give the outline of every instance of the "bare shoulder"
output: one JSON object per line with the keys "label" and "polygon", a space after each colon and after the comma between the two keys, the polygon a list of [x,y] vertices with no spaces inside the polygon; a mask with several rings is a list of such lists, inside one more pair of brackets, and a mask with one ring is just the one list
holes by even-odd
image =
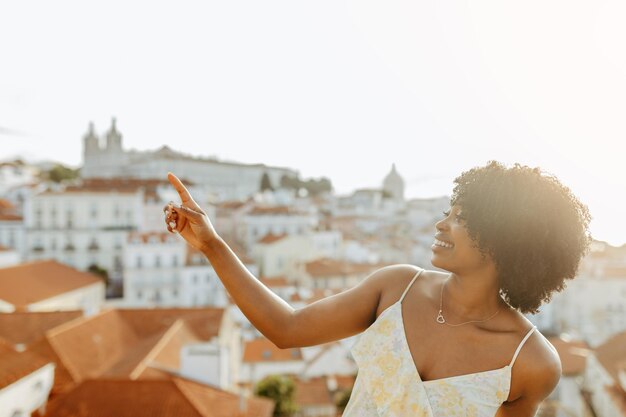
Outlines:
{"label": "bare shoulder", "polygon": [[522,399],[528,402],[535,402],[538,404],[546,398],[556,387],[561,377],[562,371],[560,358],[554,346],[536,329],[528,339],[521,349],[514,364],[512,371],[512,385],[509,400],[515,400]]}
{"label": "bare shoulder", "polygon": [[378,277],[381,281],[381,295],[376,315],[377,317],[387,308],[398,301],[404,291],[418,272],[421,272],[419,277],[412,286],[416,288],[416,292],[426,297],[430,297],[437,282],[441,282],[447,275],[440,272],[426,269],[419,266],[408,264],[395,264],[383,268],[377,272]]}

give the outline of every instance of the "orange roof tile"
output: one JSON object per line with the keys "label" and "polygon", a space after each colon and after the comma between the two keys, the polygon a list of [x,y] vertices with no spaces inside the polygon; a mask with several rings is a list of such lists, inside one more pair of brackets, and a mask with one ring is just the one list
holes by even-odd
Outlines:
{"label": "orange roof tile", "polygon": [[80,384],[77,388],[49,403],[46,417],[78,417],[87,415],[91,417],[167,417],[171,416],[186,417],[270,417],[274,409],[274,402],[268,399],[257,397],[246,400],[247,412],[238,414],[239,400],[238,395],[181,378],[175,378],[171,380],[115,380],[107,379],[89,380]]}
{"label": "orange roof tile", "polygon": [[251,340],[244,343],[244,352],[242,361],[250,363],[255,362],[269,362],[292,361],[297,361],[302,360],[302,356],[300,348],[294,348],[280,349],[268,339],[263,337],[257,339]]}
{"label": "orange roof tile", "polygon": [[294,378],[295,387],[295,391],[294,395],[296,404],[305,406],[320,405],[330,405],[334,404],[331,394],[327,386],[325,377],[316,377],[306,380],[298,378]]}
{"label": "orange roof tile", "polygon": [[623,348],[626,346],[626,331],[624,331],[615,335],[596,348],[595,354],[601,364],[614,379],[615,382],[619,381],[618,376],[618,364],[626,359],[626,349]]}
{"label": "orange roof tile", "polygon": [[153,242],[159,243],[176,242],[177,238],[168,232],[156,232],[133,232],[129,233],[127,240],[128,242],[133,243],[137,241],[144,244]]}
{"label": "orange roof tile", "polygon": [[0,314],[0,338],[13,345],[22,344],[29,345],[41,339],[45,336],[45,332],[67,322],[83,316],[83,311],[60,311],[58,312],[17,312]]}
{"label": "orange roof tile", "polygon": [[261,277],[259,278],[261,282],[265,285],[269,287],[287,287],[290,285],[287,279],[287,277],[283,276],[277,276],[275,277]]}
{"label": "orange roof tile", "polygon": [[266,244],[270,244],[275,242],[281,240],[287,236],[289,235],[285,234],[281,234],[275,235],[270,232],[263,237],[258,240],[257,243]]}
{"label": "orange roof tile", "polygon": [[4,300],[18,308],[24,308],[30,304],[56,296],[67,292],[99,283],[103,284],[102,279],[89,273],[83,272],[53,260],[37,261],[0,269],[0,299]]}
{"label": "orange roof tile", "polygon": [[10,214],[0,214],[0,221],[11,221],[18,222],[23,220],[23,217],[18,215]]}
{"label": "orange roof tile", "polygon": [[308,214],[293,208],[289,206],[271,206],[267,207],[261,206],[256,206],[247,214],[255,216],[268,215],[304,215]]}
{"label": "orange roof tile", "polygon": [[0,390],[43,367],[50,362],[31,351],[18,352],[13,351],[0,354]]}
{"label": "orange roof tile", "polygon": [[9,200],[0,198],[0,212],[9,212],[15,210],[15,206]]}
{"label": "orange roof tile", "polygon": [[167,308],[145,309],[120,309],[116,310],[120,316],[132,329],[139,337],[145,337],[168,328],[178,319],[184,319],[187,324],[199,339],[207,341],[218,334],[221,326],[225,310],[222,308],[206,307],[204,308]]}
{"label": "orange roof tile", "polygon": [[50,396],[52,398],[66,392],[74,386],[76,382],[61,359],[56,353],[46,338],[44,338],[30,346],[28,350],[49,361],[55,363],[54,381]]}
{"label": "orange roof tile", "polygon": [[133,376],[145,378],[151,375],[153,369],[160,369],[165,368],[178,370],[180,367],[180,354],[183,347],[188,344],[197,343],[201,341],[194,332],[191,327],[186,321],[179,319],[171,326],[161,339],[157,346],[153,349],[140,366],[135,371]]}
{"label": "orange roof tile", "polygon": [[329,258],[321,258],[319,259],[305,263],[306,272],[314,278],[321,278],[340,275],[346,275],[367,274],[386,265],[380,263],[376,264],[360,263],[353,263],[348,261]]}
{"label": "orange roof tile", "polygon": [[110,310],[97,315],[81,319],[58,327],[47,333],[47,337],[55,352],[63,362],[74,379],[78,381],[99,376],[123,358],[141,339],[116,311]]}
{"label": "orange roof tile", "polygon": [[185,379],[179,378],[174,378],[174,381],[177,386],[204,416],[217,417],[269,417],[273,415],[275,404],[273,400],[263,397],[254,396],[254,397],[245,398],[243,404],[245,408],[244,412],[239,412],[240,402],[239,395],[213,388],[209,388],[205,385]]}
{"label": "orange roof tile", "polygon": [[568,341],[558,337],[549,337],[548,340],[556,349],[561,360],[563,375],[578,375],[585,371],[586,364],[586,354],[589,350],[589,346],[583,341]]}
{"label": "orange roof tile", "polygon": [[340,390],[349,389],[353,387],[355,380],[355,376],[353,375],[333,375],[337,383],[337,389]]}

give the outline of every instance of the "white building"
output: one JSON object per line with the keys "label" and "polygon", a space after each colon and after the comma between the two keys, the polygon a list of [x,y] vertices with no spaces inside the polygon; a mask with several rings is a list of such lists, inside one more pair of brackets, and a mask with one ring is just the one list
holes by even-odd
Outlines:
{"label": "white building", "polygon": [[323,257],[336,258],[340,255],[342,244],[342,237],[340,231],[314,231],[303,235],[292,235],[282,234],[278,235],[268,234],[258,241],[252,248],[252,256],[258,265],[261,276],[272,277],[284,275],[291,276],[296,273],[296,264]]}
{"label": "white building", "polygon": [[0,347],[0,417],[27,417],[37,410],[44,411],[54,380],[54,364],[29,351],[18,352]]}
{"label": "white building", "polygon": [[125,246],[124,257],[124,271],[123,275],[125,304],[129,306],[178,306],[189,305],[183,302],[184,298],[181,273],[185,265],[186,259],[186,244],[179,236],[166,232],[131,232],[128,236]]}
{"label": "white building", "polygon": [[20,254],[13,248],[5,247],[0,245],[0,268],[3,268],[19,264],[21,260]]}
{"label": "white building", "polygon": [[40,170],[36,167],[25,163],[19,160],[11,161],[0,162],[0,196],[4,195],[9,190],[16,187],[27,184],[31,184],[37,181]]}
{"label": "white building", "polygon": [[32,311],[83,310],[87,316],[98,312],[103,304],[105,296],[105,284],[99,277],[83,272],[54,261],[36,261],[0,269],[0,312]]}
{"label": "white building", "polygon": [[[14,213],[12,209],[0,210],[0,245],[14,249],[22,256],[26,255],[25,238],[25,226],[22,216]],[[5,200],[0,200],[0,204],[4,202],[4,204],[9,203]]]}
{"label": "white building", "polygon": [[305,212],[286,206],[260,207],[256,206],[243,217],[245,232],[244,244],[246,248],[250,248],[260,239],[268,234],[279,235],[283,234],[292,235],[304,235],[309,233],[318,226],[319,220],[315,213]]}
{"label": "white building", "polygon": [[90,265],[96,265],[109,271],[110,277],[121,274],[124,244],[130,231],[139,229],[142,221],[144,189],[136,184],[131,185],[108,183],[104,184],[86,184],[68,187],[61,191],[47,191],[34,196],[25,215],[27,259],[53,259],[86,271]]}
{"label": "white building", "polygon": [[259,190],[262,176],[267,173],[273,186],[278,186],[283,175],[294,178],[298,175],[297,171],[287,168],[267,166],[263,164],[248,164],[220,161],[215,158],[204,158],[194,157],[176,152],[165,146],[155,151],[128,151],[123,149],[122,137],[113,118],[112,125],[104,135],[104,139],[99,137],[92,123],[83,139],[84,159],[80,175],[84,178],[102,177],[158,178],[163,178],[168,171],[174,172],[179,178],[187,178],[193,182],[204,186],[221,200],[245,199]]}
{"label": "white building", "polygon": [[[129,235],[124,256],[124,301],[122,305],[132,307],[188,307],[201,306],[224,307],[229,303],[228,295],[224,286],[204,254],[187,245],[180,236],[166,232],[134,232]],[[258,270],[252,259],[248,258],[236,244],[228,242],[239,258],[253,275],[257,276]]]}

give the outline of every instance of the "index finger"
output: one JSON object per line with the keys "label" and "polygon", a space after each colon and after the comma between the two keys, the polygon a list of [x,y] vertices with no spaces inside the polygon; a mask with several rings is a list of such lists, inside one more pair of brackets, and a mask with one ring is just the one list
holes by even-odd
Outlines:
{"label": "index finger", "polygon": [[168,171],[168,180],[174,187],[180,196],[183,203],[193,201],[192,197],[187,189],[179,179],[172,173]]}

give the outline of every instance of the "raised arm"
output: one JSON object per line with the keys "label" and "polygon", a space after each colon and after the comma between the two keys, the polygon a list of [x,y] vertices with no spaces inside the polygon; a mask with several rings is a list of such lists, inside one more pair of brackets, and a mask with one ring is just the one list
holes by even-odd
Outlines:
{"label": "raised arm", "polygon": [[181,197],[182,205],[168,204],[164,209],[166,216],[165,220],[169,231],[178,233],[193,246],[202,252],[208,259],[228,292],[243,313],[260,332],[277,346],[281,348],[315,345],[351,336],[364,330],[375,320],[378,303],[384,281],[393,273],[394,267],[383,268],[373,273],[355,287],[341,293],[318,301],[298,310],[294,310],[291,306],[254,277],[215,231],[206,214],[193,199],[179,179],[170,173],[167,177]]}

